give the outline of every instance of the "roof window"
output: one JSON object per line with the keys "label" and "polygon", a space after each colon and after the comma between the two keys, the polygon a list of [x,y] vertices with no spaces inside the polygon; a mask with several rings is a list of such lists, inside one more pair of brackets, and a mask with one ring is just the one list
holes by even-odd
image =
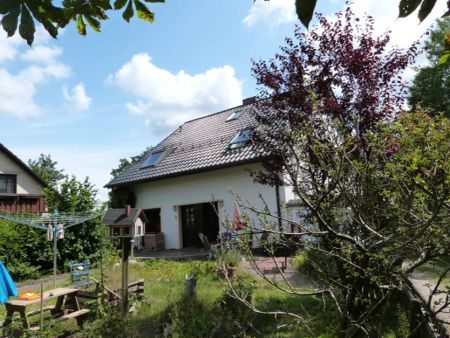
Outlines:
{"label": "roof window", "polygon": [[141,168],[146,168],[155,166],[155,165],[161,161],[165,152],[164,150],[160,150],[162,151],[153,152],[151,153]]}
{"label": "roof window", "polygon": [[236,134],[230,142],[230,149],[233,149],[242,147],[246,145],[250,140],[252,136],[254,131],[253,128],[249,128],[240,131]]}
{"label": "roof window", "polygon": [[242,111],[238,110],[239,111],[234,111],[227,119],[226,121],[230,121],[234,120],[238,118],[242,115]]}

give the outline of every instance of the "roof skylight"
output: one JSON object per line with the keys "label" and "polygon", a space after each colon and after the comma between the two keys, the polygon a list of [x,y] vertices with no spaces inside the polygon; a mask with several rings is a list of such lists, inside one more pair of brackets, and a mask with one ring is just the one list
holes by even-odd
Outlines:
{"label": "roof skylight", "polygon": [[155,166],[161,159],[162,161],[162,155],[166,152],[163,150],[155,152],[153,152],[151,153],[141,168],[146,168]]}
{"label": "roof skylight", "polygon": [[229,121],[234,120],[240,117],[242,113],[242,111],[234,111],[227,119],[226,121]]}
{"label": "roof skylight", "polygon": [[242,147],[246,145],[250,140],[252,136],[254,131],[253,128],[249,128],[240,131],[236,134],[230,142],[230,149],[233,149]]}

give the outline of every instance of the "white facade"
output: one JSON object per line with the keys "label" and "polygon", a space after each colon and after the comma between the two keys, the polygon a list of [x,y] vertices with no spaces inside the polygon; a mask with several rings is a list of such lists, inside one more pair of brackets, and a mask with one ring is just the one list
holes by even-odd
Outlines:
{"label": "white facade", "polygon": [[43,187],[39,182],[20,166],[8,156],[0,150],[0,174],[11,174],[16,175],[17,181],[17,194],[40,195]]}
{"label": "white facade", "polygon": [[[137,184],[133,186],[136,197],[136,207],[144,209],[161,208],[161,231],[165,236],[165,249],[177,249],[183,247],[182,238],[182,228],[180,216],[180,206],[217,201],[220,229],[219,233],[225,232],[224,223],[227,219],[233,220],[236,196],[240,198],[244,204],[249,204],[261,210],[265,203],[273,214],[277,215],[277,200],[275,187],[255,183],[248,170],[257,171],[262,169],[261,164],[249,164],[211,171],[150,182]],[[240,213],[249,215],[254,223],[254,225],[258,225],[258,218],[242,207]],[[284,188],[279,188],[280,206],[285,204]]]}

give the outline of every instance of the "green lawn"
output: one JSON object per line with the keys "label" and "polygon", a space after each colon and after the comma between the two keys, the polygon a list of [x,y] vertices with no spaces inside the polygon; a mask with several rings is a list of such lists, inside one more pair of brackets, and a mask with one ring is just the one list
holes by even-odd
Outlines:
{"label": "green lawn", "polygon": [[[292,297],[278,290],[240,270],[235,282],[240,292],[245,293],[251,290],[253,304],[262,310],[271,311],[275,310],[290,311],[301,315],[309,321],[307,330],[291,317],[256,314],[227,295],[225,282],[217,277],[214,262],[202,261],[181,262],[162,260],[149,260],[130,265],[130,281],[143,278],[145,282],[145,299],[138,304],[138,311],[126,320],[122,320],[118,314],[111,310],[107,311],[101,307],[93,307],[93,312],[100,316],[87,324],[82,332],[77,332],[76,337],[187,337],[332,337],[337,324],[337,318],[330,301],[319,297]],[[55,337],[76,330],[76,323],[72,320],[48,328],[40,334],[33,333],[33,336]],[[196,296],[189,299],[183,297],[185,274],[195,273],[198,277]],[[120,288],[121,272],[119,264],[106,269],[107,286],[111,288]],[[389,322],[382,337],[402,337],[399,333],[401,318],[389,314]],[[98,269],[93,271],[94,276],[99,277]],[[63,281],[59,284],[67,285],[70,281]]]}

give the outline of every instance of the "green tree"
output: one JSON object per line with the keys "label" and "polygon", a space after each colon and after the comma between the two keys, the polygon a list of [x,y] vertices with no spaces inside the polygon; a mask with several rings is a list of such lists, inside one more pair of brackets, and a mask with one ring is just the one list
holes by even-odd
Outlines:
{"label": "green tree", "polygon": [[149,9],[145,3],[152,3],[163,2],[166,0],[94,0],[90,1],[76,0],[66,0],[62,1],[48,0],[0,0],[0,14],[3,16],[1,22],[3,28],[9,37],[14,35],[18,29],[21,37],[26,40],[29,45],[33,43],[35,31],[35,21],[41,23],[46,30],[53,38],[57,37],[59,29],[63,28],[71,21],[75,22],[78,32],[82,35],[87,35],[87,24],[93,30],[99,32],[101,29],[101,21],[109,19],[106,13],[111,10],[116,11],[123,10],[122,15],[123,19],[128,22],[133,17],[135,12],[139,18],[148,22],[154,22],[154,13]]}
{"label": "green tree", "polygon": [[446,36],[450,30],[450,16],[437,21],[436,26],[430,33],[430,37],[425,45],[427,57],[431,65],[420,68],[414,79],[413,84],[410,90],[409,102],[413,109],[419,107],[428,108],[432,114],[443,112],[450,118],[450,62],[440,63],[438,61],[440,57],[444,52],[446,48],[445,43]]}
{"label": "green tree", "polygon": [[[78,261],[82,261],[88,259],[94,262],[100,258],[101,248],[103,238],[106,237],[105,229],[98,218],[70,228],[65,231],[65,236],[63,240],[59,241],[58,247],[59,260],[60,268],[64,268],[69,262]],[[79,181],[73,176],[64,179],[56,189],[48,188],[44,189],[44,193],[49,210],[56,210],[69,213],[78,212],[94,212],[101,208],[96,199],[96,195],[97,191],[87,177],[83,181]]]}
{"label": "green tree", "polygon": [[52,160],[50,155],[41,154],[37,160],[28,160],[28,164],[33,171],[46,182],[49,186],[53,187],[57,186],[58,182],[65,178],[64,170],[60,169],[57,169],[58,162]]}
{"label": "green tree", "polygon": [[[118,187],[114,187],[109,193],[109,204],[111,208],[119,208],[129,204],[134,207],[136,200],[133,190],[126,186],[120,186]],[[151,152],[152,147],[147,147],[143,152],[138,155],[133,156],[129,159],[125,158],[120,159],[118,167],[111,170],[111,174],[113,178],[116,178],[119,174],[132,165],[136,163]]]}

